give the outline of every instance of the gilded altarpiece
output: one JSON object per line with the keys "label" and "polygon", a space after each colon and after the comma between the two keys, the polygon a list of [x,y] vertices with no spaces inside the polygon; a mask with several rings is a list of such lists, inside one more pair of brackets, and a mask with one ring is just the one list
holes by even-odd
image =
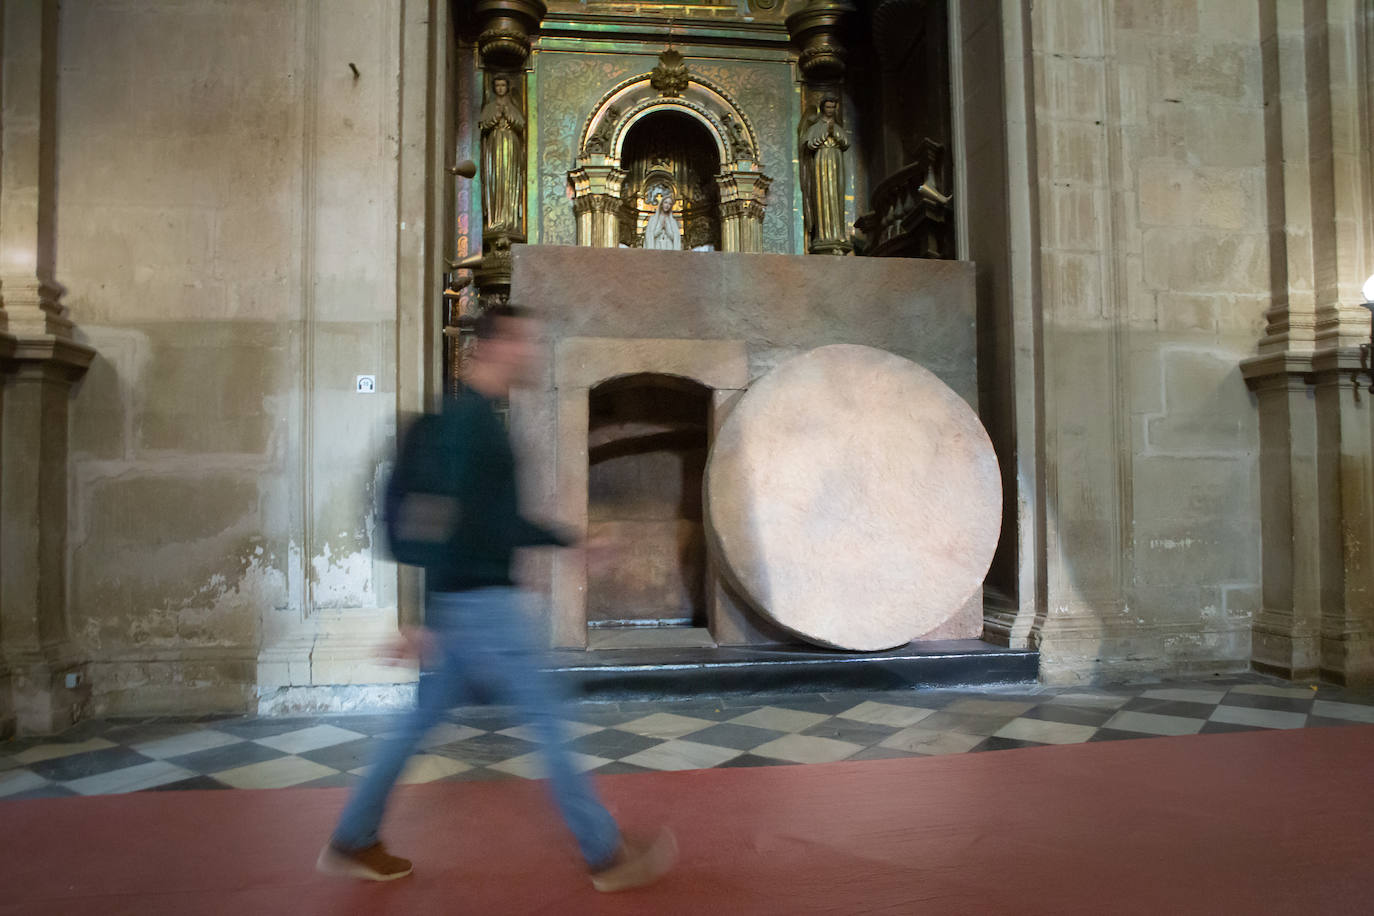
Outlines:
{"label": "gilded altarpiece", "polygon": [[[568,173],[578,159],[578,139],[584,123],[606,92],[623,81],[650,72],[659,63],[658,51],[569,51],[537,44],[532,55],[534,96],[538,122],[532,165],[531,204],[538,209],[530,214],[531,243],[574,246],[577,242],[576,223],[570,196]],[[770,253],[801,253],[795,185],[795,143],[797,96],[791,65],[785,60],[735,60],[693,57],[688,49],[683,50],[689,70],[727,92],[752,123],[764,168],[772,179],[763,224],[763,251]]]}

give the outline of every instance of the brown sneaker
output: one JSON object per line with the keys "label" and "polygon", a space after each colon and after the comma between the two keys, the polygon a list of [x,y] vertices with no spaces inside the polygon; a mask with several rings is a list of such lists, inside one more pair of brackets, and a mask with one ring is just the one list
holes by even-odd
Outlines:
{"label": "brown sneaker", "polygon": [[675,863],[678,855],[676,836],[665,826],[651,842],[625,840],[615,858],[610,865],[592,873],[591,878],[594,887],[600,892],[615,892],[648,885],[669,871]]}
{"label": "brown sneaker", "polygon": [[389,881],[405,877],[412,873],[412,863],[406,859],[390,855],[379,841],[373,845],[357,851],[346,851],[336,848],[332,843],[325,846],[317,861],[317,870],[326,874],[376,881]]}

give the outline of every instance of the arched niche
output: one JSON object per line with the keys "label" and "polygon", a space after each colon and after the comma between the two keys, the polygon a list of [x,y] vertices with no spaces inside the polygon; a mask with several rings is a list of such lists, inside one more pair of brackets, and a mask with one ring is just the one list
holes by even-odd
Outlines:
{"label": "arched niche", "polygon": [[585,122],[579,137],[577,167],[569,172],[579,245],[594,247],[616,247],[623,242],[622,229],[629,221],[625,212],[625,142],[637,124],[655,115],[670,114],[691,118],[704,127],[717,151],[718,171],[714,176],[719,216],[719,245],[724,251],[761,252],[765,198],[771,179],[763,173],[757,137],[749,119],[722,90],[694,75],[676,96],[653,87],[651,73],[622,82],[601,98]]}
{"label": "arched niche", "polygon": [[641,247],[650,216],[658,206],[660,193],[668,193],[675,201],[671,216],[678,225],[683,248],[719,250],[721,246],[721,222],[718,185],[715,179],[720,171],[719,154],[713,137],[697,120],[672,111],[660,111],[640,119],[626,131],[621,156],[621,168],[626,174],[622,186],[619,241],[632,247]]}
{"label": "arched niche", "polygon": [[666,626],[698,628],[704,636],[707,625],[707,553],[702,493],[713,406],[713,389],[691,379],[658,373],[638,373],[614,377],[589,389],[588,420],[588,538],[610,538],[629,545],[631,562],[589,568],[586,593],[588,628],[612,631],[623,627]]}

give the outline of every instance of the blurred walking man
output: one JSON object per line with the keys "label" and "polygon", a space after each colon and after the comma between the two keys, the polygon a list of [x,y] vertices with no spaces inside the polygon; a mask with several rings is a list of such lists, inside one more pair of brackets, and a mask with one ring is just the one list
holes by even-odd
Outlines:
{"label": "blurred walking man", "polygon": [[322,872],[378,881],[395,880],[411,873],[410,861],[390,854],[377,836],[388,796],[425,732],[439,721],[445,710],[466,700],[515,705],[533,724],[542,742],[553,800],[576,840],[596,889],[613,892],[650,883],[670,869],[676,857],[676,840],[666,828],[646,843],[623,838],[615,821],[598,799],[588,777],[577,771],[566,748],[557,699],[547,674],[540,668],[536,633],[510,573],[515,548],[542,545],[570,546],[568,540],[523,518],[519,512],[515,459],[507,433],[492,404],[515,386],[531,383],[539,365],[538,323],[522,311],[506,306],[489,310],[477,321],[477,344],[466,368],[462,392],[446,404],[442,416],[432,418],[435,460],[452,491],[414,510],[415,525],[441,531],[434,556],[424,561],[427,591],[425,628],[413,641],[429,676],[422,679],[416,708],[407,715],[398,733],[387,739],[347,805],[317,864]]}

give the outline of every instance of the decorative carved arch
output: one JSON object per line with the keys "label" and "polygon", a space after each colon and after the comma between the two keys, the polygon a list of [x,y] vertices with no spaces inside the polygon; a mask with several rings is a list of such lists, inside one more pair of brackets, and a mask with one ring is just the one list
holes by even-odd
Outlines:
{"label": "decorative carved arch", "polygon": [[758,139],[750,119],[726,92],[709,81],[692,75],[684,87],[656,88],[652,72],[623,81],[603,95],[585,121],[579,134],[577,167],[568,172],[574,195],[578,245],[615,248],[618,243],[618,214],[622,184],[626,176],[621,159],[625,141],[632,127],[647,116],[666,111],[687,115],[705,127],[716,147],[721,169],[715,178],[720,193],[722,250],[730,251],[761,251],[765,195],[771,179],[762,172]]}
{"label": "decorative carved arch", "polygon": [[[652,85],[652,74],[644,74],[620,83],[602,97],[584,123],[579,138],[579,164],[598,164],[597,159],[618,167],[625,137],[632,126],[647,115],[668,109],[692,116],[707,128],[716,144],[722,167],[735,163],[751,170],[760,170],[757,136],[750,120],[729,95],[709,81],[693,76],[685,89],[677,96],[665,95]],[[732,131],[726,120],[740,125],[740,130]]]}

